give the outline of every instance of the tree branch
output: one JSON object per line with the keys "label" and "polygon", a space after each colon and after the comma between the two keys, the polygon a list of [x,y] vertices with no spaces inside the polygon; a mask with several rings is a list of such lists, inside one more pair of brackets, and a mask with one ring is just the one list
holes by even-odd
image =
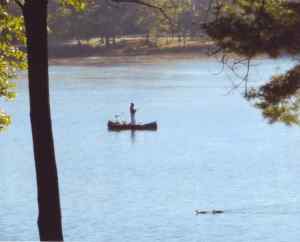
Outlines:
{"label": "tree branch", "polygon": [[21,2],[20,0],[14,0],[17,5],[23,10],[24,6]]}
{"label": "tree branch", "polygon": [[167,14],[163,8],[150,3],[146,2],[142,0],[111,0],[112,2],[121,3],[132,3],[148,7],[154,9],[158,10],[169,22],[173,27],[171,19]]}

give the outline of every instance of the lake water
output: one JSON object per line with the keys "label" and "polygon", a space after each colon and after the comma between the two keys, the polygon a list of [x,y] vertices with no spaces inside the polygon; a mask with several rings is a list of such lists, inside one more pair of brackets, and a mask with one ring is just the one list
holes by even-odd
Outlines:
{"label": "lake water", "polygon": [[[142,242],[242,242],[262,241],[267,242],[286,242],[297,241],[300,237],[300,149],[300,131],[298,127],[288,127],[282,124],[268,125],[259,112],[243,99],[240,89],[228,95],[232,81],[238,81],[226,70],[220,75],[221,65],[214,60],[200,60],[193,59],[158,63],[103,66],[51,66],[51,85],[53,124],[60,184],[65,241]],[[38,240],[38,233],[36,224],[37,210],[34,165],[31,139],[26,81],[18,80],[18,96],[15,103],[0,103],[13,117],[13,124],[0,138],[0,240]],[[157,120],[159,125],[158,132],[115,133],[107,131],[106,122],[119,113],[123,119],[129,120],[128,110],[130,101],[135,101],[138,109],[137,120],[144,122]],[[292,66],[293,62],[285,58],[279,61],[259,60],[250,72],[250,80],[254,86],[269,78],[272,73],[280,73]],[[223,209],[226,213],[219,215],[194,215],[196,209]]]}

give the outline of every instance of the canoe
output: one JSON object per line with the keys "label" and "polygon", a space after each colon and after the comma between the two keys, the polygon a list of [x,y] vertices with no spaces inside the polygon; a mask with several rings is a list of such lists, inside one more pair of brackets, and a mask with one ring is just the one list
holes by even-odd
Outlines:
{"label": "canoe", "polygon": [[108,130],[113,131],[134,130],[143,130],[156,131],[158,127],[157,123],[155,122],[148,123],[144,124],[133,124],[135,125],[128,123],[123,123],[108,121]]}

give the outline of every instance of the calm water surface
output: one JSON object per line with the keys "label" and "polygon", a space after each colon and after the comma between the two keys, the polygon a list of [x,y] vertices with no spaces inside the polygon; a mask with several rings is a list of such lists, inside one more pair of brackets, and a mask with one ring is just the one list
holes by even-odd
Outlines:
{"label": "calm water surface", "polygon": [[[300,131],[298,127],[289,128],[280,124],[268,125],[258,111],[243,99],[240,90],[226,96],[234,77],[226,72],[216,75],[222,67],[214,60],[183,60],[167,63],[106,66],[102,67],[70,66],[51,66],[51,85],[53,124],[59,173],[65,241],[142,242],[183,242],[251,242],[255,241],[274,242],[286,242],[297,241],[300,237],[300,150]],[[0,240],[38,240],[36,221],[37,213],[35,179],[30,127],[26,81],[19,80],[18,97],[15,103],[0,103],[13,117],[14,123],[0,138]],[[137,119],[144,122],[158,120],[159,132],[138,132],[134,134],[129,132],[113,133],[107,131],[105,123],[119,113],[123,119],[129,119],[128,106],[133,100],[138,107]],[[268,79],[272,73],[279,73],[294,65],[291,61],[284,59],[279,61],[261,60],[252,70],[250,75],[253,86]],[[221,215],[194,216],[194,209],[222,209],[226,212]]]}

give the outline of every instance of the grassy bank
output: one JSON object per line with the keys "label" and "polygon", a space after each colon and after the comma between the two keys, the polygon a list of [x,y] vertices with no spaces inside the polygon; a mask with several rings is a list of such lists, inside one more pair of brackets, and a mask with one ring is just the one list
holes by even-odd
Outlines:
{"label": "grassy bank", "polygon": [[74,60],[70,62],[87,62],[89,63],[96,62],[100,64],[115,62],[120,63],[136,62],[138,60],[144,60],[147,56],[151,56],[153,60],[157,58],[167,59],[175,56],[190,57],[204,56],[207,54],[209,47],[213,46],[213,43],[203,38],[202,39],[184,40],[178,41],[178,39],[160,38],[154,42],[153,41],[149,42],[142,38],[129,38],[125,39],[123,38],[116,41],[115,45],[106,46],[99,44],[97,39],[89,41],[74,42],[55,44],[50,45],[49,50],[49,55],[52,63],[63,63],[67,64],[67,60]]}

